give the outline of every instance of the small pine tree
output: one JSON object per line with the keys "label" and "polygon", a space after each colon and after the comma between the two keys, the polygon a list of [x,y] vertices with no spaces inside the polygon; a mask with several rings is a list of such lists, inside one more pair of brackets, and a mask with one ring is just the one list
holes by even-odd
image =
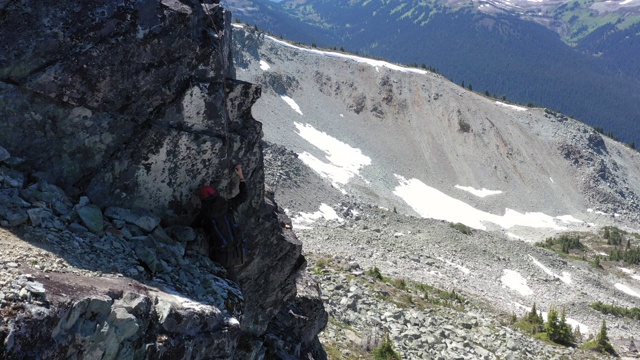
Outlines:
{"label": "small pine tree", "polygon": [[388,333],[386,333],[382,341],[373,351],[373,356],[375,360],[401,360],[400,355],[394,350],[393,343],[390,339]]}
{"label": "small pine tree", "polygon": [[534,303],[530,312],[525,316],[524,321],[528,322],[529,324],[533,325],[531,329],[532,334],[535,334],[540,332],[543,331],[543,325],[544,321],[541,315],[539,315],[536,308],[536,304]]}
{"label": "small pine tree", "polygon": [[534,302],[530,312],[529,312],[527,316],[527,320],[529,323],[536,324],[538,319],[538,316],[536,307],[536,303]]}
{"label": "small pine tree", "polygon": [[596,339],[597,346],[598,350],[602,352],[606,352],[610,354],[615,354],[615,351],[613,347],[609,342],[609,340],[607,334],[606,323],[604,319],[602,321],[600,332],[597,334]]}
{"label": "small pine tree", "polygon": [[582,341],[583,340],[583,336],[580,330],[579,326],[576,326],[573,331],[572,337],[574,342],[578,343]]}
{"label": "small pine tree", "polygon": [[564,307],[563,306],[561,313],[559,324],[560,336],[560,342],[565,343],[571,343],[575,341],[573,337],[573,333],[571,325],[566,322],[566,311]]}
{"label": "small pine tree", "polygon": [[560,330],[558,322],[558,315],[557,311],[555,307],[551,307],[547,316],[547,321],[544,326],[548,339],[554,342],[560,342]]}

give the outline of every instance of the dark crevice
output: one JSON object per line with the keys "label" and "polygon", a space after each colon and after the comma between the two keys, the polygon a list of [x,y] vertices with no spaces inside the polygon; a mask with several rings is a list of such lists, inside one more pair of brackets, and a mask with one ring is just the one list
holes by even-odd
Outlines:
{"label": "dark crevice", "polygon": [[17,86],[21,85],[16,81],[12,79],[6,78],[2,78],[4,79],[0,79],[0,83],[1,82],[12,85]]}
{"label": "dark crevice", "polygon": [[8,10],[7,10],[10,6],[15,4],[19,2],[19,0],[12,0],[7,3],[6,3],[2,9],[0,9],[0,23],[4,22],[4,21],[7,16]]}

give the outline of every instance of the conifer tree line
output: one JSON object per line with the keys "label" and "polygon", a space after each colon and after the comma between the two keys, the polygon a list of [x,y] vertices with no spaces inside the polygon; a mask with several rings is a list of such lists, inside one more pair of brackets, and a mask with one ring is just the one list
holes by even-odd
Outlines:
{"label": "conifer tree line", "polygon": [[[552,306],[549,311],[545,322],[541,312],[538,312],[535,302],[530,311],[524,315],[520,322],[516,322],[515,326],[535,337],[540,338],[545,338],[552,342],[566,346],[573,346],[583,341],[583,337],[578,326],[574,329],[567,322],[564,306],[559,313],[557,308]],[[603,319],[599,333],[591,340],[583,344],[582,347],[605,353],[616,354],[615,350],[609,341],[607,334],[606,324]],[[513,315],[514,322],[518,319]]]}

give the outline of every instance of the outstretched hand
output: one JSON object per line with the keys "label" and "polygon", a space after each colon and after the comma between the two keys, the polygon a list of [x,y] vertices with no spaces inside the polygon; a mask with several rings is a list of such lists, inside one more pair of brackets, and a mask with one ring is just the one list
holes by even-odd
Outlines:
{"label": "outstretched hand", "polygon": [[242,170],[242,166],[239,164],[235,166],[234,170],[236,174],[240,179],[240,180],[244,180],[243,172]]}

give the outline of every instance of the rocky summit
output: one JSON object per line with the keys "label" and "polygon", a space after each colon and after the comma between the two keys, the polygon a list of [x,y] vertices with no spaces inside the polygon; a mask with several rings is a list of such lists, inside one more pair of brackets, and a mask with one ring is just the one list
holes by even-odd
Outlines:
{"label": "rocky summit", "polygon": [[[327,321],[319,295],[303,271],[307,262],[301,254],[301,242],[284,226],[286,215],[264,191],[261,124],[253,119],[249,110],[261,92],[259,86],[237,80],[231,59],[231,15],[214,1],[117,1],[0,2],[0,149],[0,359],[242,359],[271,357],[325,356],[316,337]],[[250,195],[237,216],[250,243],[251,254],[233,282],[224,268],[208,259],[208,246],[201,231],[189,226],[199,206],[196,191],[202,185],[212,185],[222,196],[233,196],[238,182],[231,170],[234,164],[243,164]]]}

